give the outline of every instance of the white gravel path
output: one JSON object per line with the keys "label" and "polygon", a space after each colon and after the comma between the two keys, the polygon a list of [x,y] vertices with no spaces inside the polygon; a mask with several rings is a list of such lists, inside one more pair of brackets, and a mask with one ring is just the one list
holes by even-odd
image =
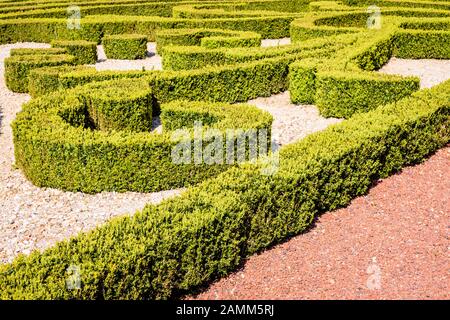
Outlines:
{"label": "white gravel path", "polygon": [[[13,166],[14,160],[12,134],[10,125],[22,104],[30,99],[29,95],[13,93],[6,88],[4,81],[4,60],[9,54],[10,48],[47,48],[48,44],[28,43],[19,43],[12,45],[0,45],[0,220],[0,263],[11,261],[19,253],[27,254],[34,249],[43,249],[61,240],[99,225],[114,216],[134,213],[148,203],[157,203],[166,198],[180,194],[183,190],[175,190],[149,194],[131,193],[103,193],[95,195],[89,195],[36,187],[26,180],[22,173]],[[280,145],[291,143],[313,132],[325,129],[328,125],[342,121],[338,119],[326,119],[320,116],[316,107],[307,105],[294,105],[290,102],[289,93],[285,92],[268,98],[258,98],[248,102],[274,115],[273,136]],[[448,61],[409,61],[394,59],[383,68],[382,72],[412,74],[420,76],[424,86],[430,86],[448,78],[450,73]],[[160,58],[156,55],[137,61],[105,60],[99,47],[100,60],[96,65],[98,70],[118,70],[141,69],[143,65],[147,70],[160,68]],[[287,44],[289,39],[279,40],[267,40],[263,46]],[[154,51],[154,44],[149,44],[149,52]]]}
{"label": "white gravel path", "polygon": [[281,39],[266,39],[262,40],[261,46],[264,47],[274,47],[279,46],[290,45],[291,43],[291,39],[289,38],[283,38]]}

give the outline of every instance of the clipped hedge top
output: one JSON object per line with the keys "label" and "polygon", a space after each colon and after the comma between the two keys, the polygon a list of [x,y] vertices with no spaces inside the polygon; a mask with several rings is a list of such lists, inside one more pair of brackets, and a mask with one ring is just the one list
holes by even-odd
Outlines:
{"label": "clipped hedge top", "polygon": [[27,55],[47,55],[54,54],[54,55],[58,54],[63,54],[67,53],[66,49],[62,48],[47,48],[43,49],[27,48],[18,48],[14,49],[11,49],[10,54],[10,56]]}
{"label": "clipped hedge top", "polygon": [[15,64],[15,63],[35,65],[38,64],[48,64],[60,62],[65,61],[69,62],[75,59],[73,56],[64,54],[49,54],[51,55],[43,54],[29,54],[25,55],[16,55],[9,57],[5,59],[5,63],[10,64]]}

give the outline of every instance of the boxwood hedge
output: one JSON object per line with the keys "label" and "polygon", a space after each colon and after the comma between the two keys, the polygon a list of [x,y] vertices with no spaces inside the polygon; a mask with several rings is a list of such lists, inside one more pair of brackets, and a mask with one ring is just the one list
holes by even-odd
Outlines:
{"label": "boxwood hedge", "polygon": [[147,38],[145,35],[133,34],[123,34],[119,35],[108,35],[103,37],[102,41],[103,47],[105,51],[106,56],[110,59],[120,59],[129,60],[142,59],[146,57],[147,51]]}
{"label": "boxwood hedge", "polygon": [[[151,131],[151,116],[153,109],[157,107],[153,89],[145,79],[122,79],[103,82],[95,82],[87,86],[59,92],[33,100],[25,106],[13,124],[16,164],[34,184],[66,190],[93,193],[107,190],[120,192],[127,191],[149,192],[182,187],[199,182],[228,168],[226,163],[214,165],[193,163],[179,164],[173,162],[171,151],[181,141],[172,137],[171,130],[164,130],[163,135]],[[190,107],[183,103],[183,109],[194,116],[211,108],[210,114],[214,115],[219,121],[212,123],[206,123],[205,126],[221,130],[225,135],[226,129],[267,129],[270,138],[271,116],[255,107],[243,105],[214,105],[204,102]],[[189,128],[191,117],[180,116],[180,121]],[[210,142],[208,137],[204,137],[204,146]],[[164,113],[164,103],[161,107]]]}

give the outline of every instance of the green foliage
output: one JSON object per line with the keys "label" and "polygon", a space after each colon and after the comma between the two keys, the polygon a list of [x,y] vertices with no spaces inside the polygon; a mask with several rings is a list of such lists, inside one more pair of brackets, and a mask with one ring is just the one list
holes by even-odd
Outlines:
{"label": "green foliage", "polygon": [[236,65],[216,67],[211,67],[190,71],[168,72],[155,73],[149,77],[150,85],[154,90],[154,94],[158,101],[165,102],[179,99],[200,100],[224,102],[243,102],[257,97],[268,96],[282,91],[288,89],[288,70],[289,64],[296,58],[287,56],[280,59],[268,59],[260,61]]}
{"label": "green foliage", "polygon": [[392,102],[397,101],[419,89],[420,85],[420,78],[411,77],[389,76],[373,74],[351,74],[340,72],[319,72],[316,76],[316,91],[315,102],[323,116],[327,117],[350,118],[354,113],[366,112],[379,106]]}
{"label": "green foliage", "polygon": [[28,93],[33,97],[47,94],[65,88],[62,84],[60,76],[63,74],[70,74],[73,72],[78,72],[83,74],[95,72],[95,68],[91,67],[76,65],[78,66],[65,66],[48,67],[44,67],[36,69],[31,70],[30,73],[28,83]]}
{"label": "green foliage", "polygon": [[[450,141],[450,80],[432,89],[418,91],[418,78],[391,76],[374,73],[392,57],[449,59],[449,5],[441,1],[393,0],[375,1],[382,9],[382,29],[367,29],[368,3],[344,0],[340,3],[325,1],[250,0],[242,3],[148,2],[133,0],[129,3],[106,4],[96,0],[81,4],[83,15],[80,29],[67,29],[66,7],[61,4],[39,3],[13,3],[0,5],[0,43],[61,40],[87,40],[92,48],[107,34],[129,41],[127,34],[142,34],[150,41],[157,41],[166,71],[97,71],[92,68],[74,65],[76,57],[63,55],[57,49],[13,50],[13,57],[6,59],[7,82],[38,97],[25,105],[12,125],[17,165],[36,186],[91,193],[106,191],[128,191],[149,192],[182,187],[189,187],[181,196],[144,209],[134,215],[114,219],[92,231],[84,233],[44,251],[18,257],[13,263],[0,266],[0,299],[163,299],[177,297],[234,270],[246,257],[307,229],[317,214],[347,205],[354,197],[364,194],[372,184],[407,165],[416,163]],[[264,172],[271,163],[270,158],[233,166],[218,162],[176,164],[172,158],[174,147],[187,144],[187,150],[194,154],[195,121],[201,121],[205,129],[213,129],[218,135],[204,135],[200,140],[205,147],[217,142],[222,146],[227,129],[241,129],[235,139],[244,137],[252,129],[271,129],[273,117],[255,107],[235,103],[288,90],[294,103],[315,103],[323,115],[349,118],[341,123],[280,149],[275,174],[267,176]],[[71,265],[80,266],[82,289],[67,290],[67,268]],[[289,30],[293,45],[270,48],[259,48],[260,39],[289,37]],[[161,112],[162,134],[151,131],[151,117]],[[135,53],[134,49],[123,43],[114,49]]]}
{"label": "green foliage", "polygon": [[[90,232],[60,243],[42,253],[36,252],[27,257],[21,256],[11,264],[0,266],[0,298],[7,299],[164,299],[177,296],[225,274],[236,268],[245,257],[306,229],[318,213],[346,205],[354,197],[365,193],[373,182],[407,165],[419,162],[430,153],[449,142],[450,81],[433,89],[421,91],[408,98],[353,117],[322,132],[314,134],[282,150],[279,172],[274,176],[263,176],[254,164],[232,169],[187,191],[183,195],[156,206],[149,206],[132,217],[118,218]],[[72,264],[80,267],[82,286],[80,290],[68,290],[66,286],[67,268]]]}
{"label": "green foliage", "polygon": [[62,48],[66,49],[67,53],[74,56],[77,64],[95,64],[97,61],[97,47],[96,42],[82,41],[84,40],[72,41],[55,40],[51,42],[52,47],[58,48]]}
{"label": "green foliage", "polygon": [[109,59],[122,59],[127,60],[142,59],[146,57],[147,49],[147,38],[145,35],[133,34],[124,34],[120,35],[111,35],[105,36],[102,40],[103,47],[105,51],[106,55]]}
{"label": "green foliage", "polygon": [[405,31],[397,32],[395,36],[395,44],[394,55],[399,58],[412,59],[450,59],[450,32],[446,31],[415,31],[409,30]]}
{"label": "green foliage", "polygon": [[239,37],[226,37],[220,36],[201,38],[201,46],[207,48],[225,48],[248,47],[261,47],[261,35],[250,33],[252,34],[247,35],[243,35]]}
{"label": "green foliage", "polygon": [[290,93],[291,101],[297,104],[312,104],[315,102],[316,84],[316,80],[317,68],[315,63],[309,63],[306,61],[300,61],[294,63],[290,65],[289,74],[289,89]]}
{"label": "green foliage", "polygon": [[185,46],[202,46],[206,48],[219,48],[226,47],[230,48],[241,47],[259,47],[261,43],[261,36],[254,32],[249,32],[215,29],[170,29],[158,31],[156,34],[157,49],[160,54],[164,54],[163,48],[168,45]]}
{"label": "green foliage", "polygon": [[95,82],[80,89],[86,109],[89,115],[91,122],[95,129],[105,131],[118,130],[126,130],[134,132],[150,132],[152,129],[152,114],[155,102],[153,98],[151,89],[146,81],[142,79],[137,80],[133,79],[124,79],[119,82],[115,81]]}
{"label": "green foliage", "polygon": [[12,91],[22,93],[28,92],[28,77],[31,70],[43,67],[50,66],[70,65],[75,63],[75,57],[68,55],[17,55],[5,59],[5,78],[7,87]]}

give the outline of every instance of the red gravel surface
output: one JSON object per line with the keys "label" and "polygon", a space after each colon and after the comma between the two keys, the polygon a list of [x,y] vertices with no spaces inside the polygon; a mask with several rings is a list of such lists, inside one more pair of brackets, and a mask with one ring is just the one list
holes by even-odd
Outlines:
{"label": "red gravel surface", "polygon": [[200,299],[450,299],[450,146],[439,151],[423,164],[406,168],[400,173],[382,181],[370,190],[367,195],[354,199],[348,207],[321,215],[316,224],[310,231],[295,237],[286,242],[249,259],[241,270],[215,283],[195,298]]}

